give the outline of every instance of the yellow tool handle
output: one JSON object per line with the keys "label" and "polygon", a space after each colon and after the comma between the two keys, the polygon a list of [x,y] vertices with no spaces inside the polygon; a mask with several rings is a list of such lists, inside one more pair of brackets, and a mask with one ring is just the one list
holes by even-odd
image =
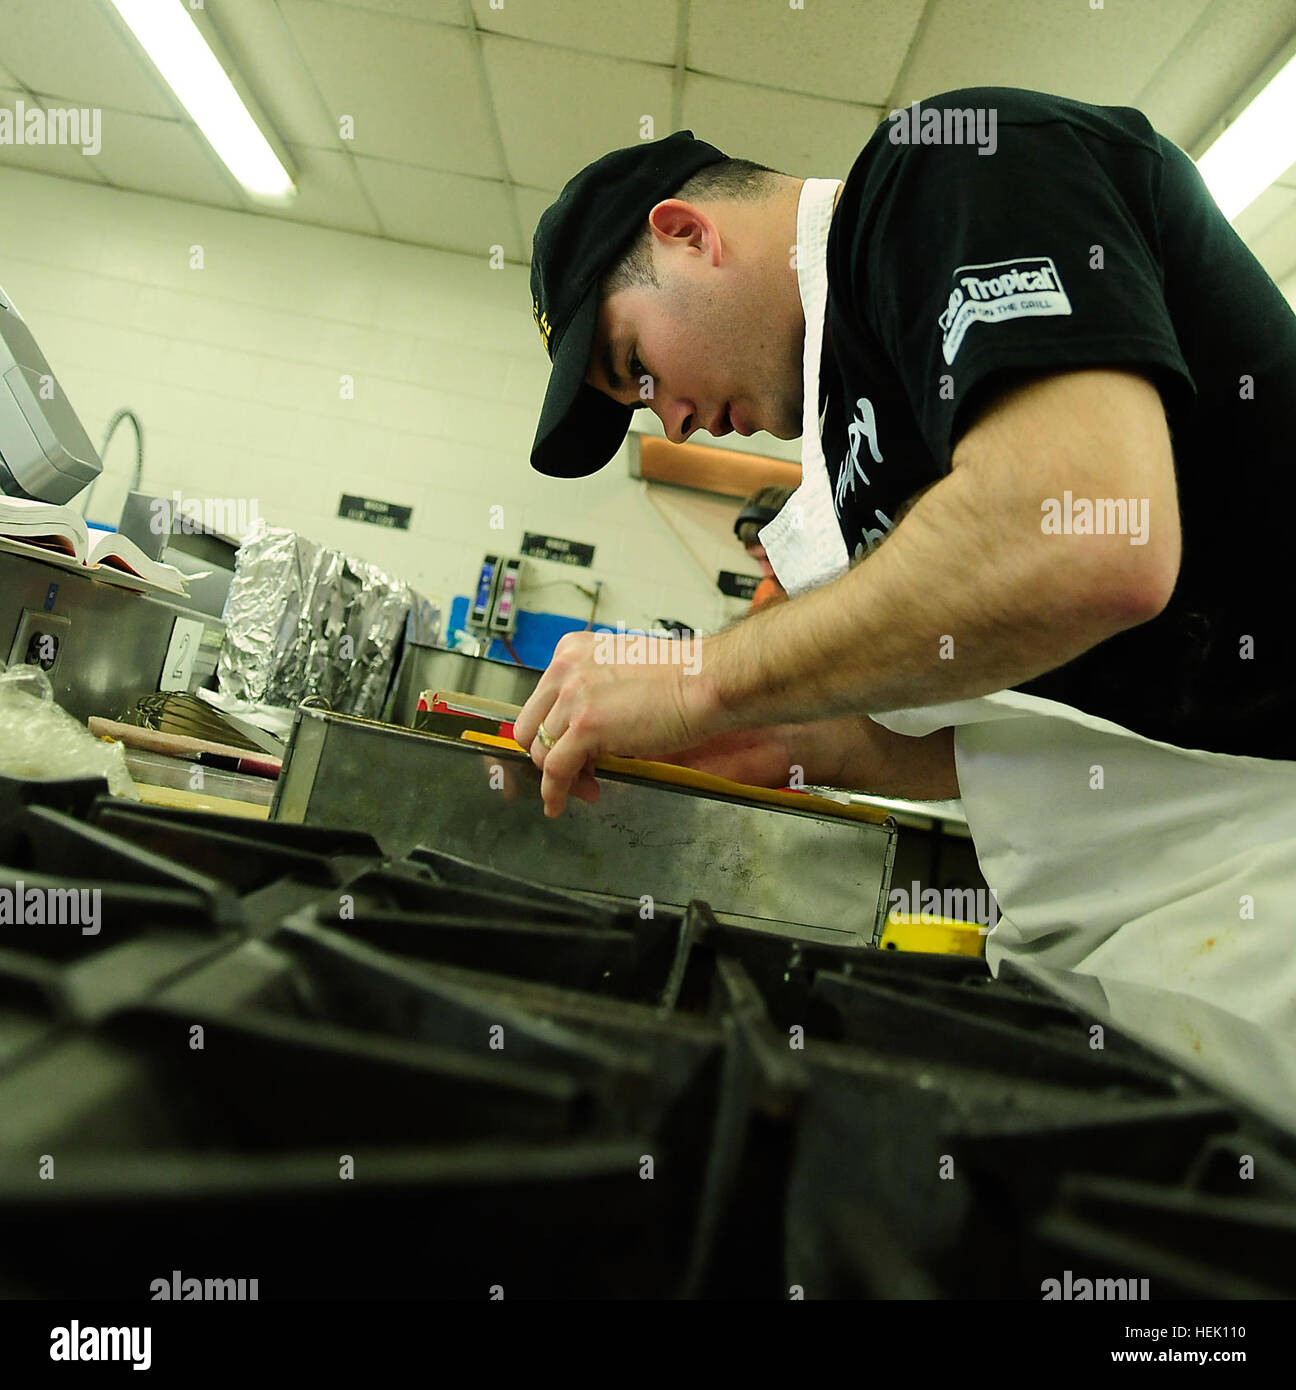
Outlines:
{"label": "yellow tool handle", "polygon": [[944,917],[932,917],[930,921],[923,921],[921,914],[902,914],[892,910],[887,919],[880,944],[882,949],[967,956],[984,956],[987,929],[975,923]]}
{"label": "yellow tool handle", "polygon": [[[596,760],[595,769],[630,775],[654,781],[805,811],[874,823],[883,823],[889,814],[879,808],[853,803],[841,803],[811,794],[752,786],[686,767],[654,761],[609,756]],[[525,753],[525,749],[513,739],[466,729],[461,735],[461,739]]]}

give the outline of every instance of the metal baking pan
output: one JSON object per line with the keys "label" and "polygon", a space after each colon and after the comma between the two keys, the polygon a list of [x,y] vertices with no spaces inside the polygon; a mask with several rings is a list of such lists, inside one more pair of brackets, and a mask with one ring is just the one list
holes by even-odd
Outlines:
{"label": "metal baking pan", "polygon": [[792,809],[613,772],[599,772],[600,800],[592,805],[572,799],[564,816],[551,820],[542,815],[538,771],[524,754],[313,708],[298,710],[271,812],[271,819],[368,831],[392,857],[423,845],[543,883],[632,901],[681,907],[699,897],[723,920],[806,939],[867,946],[878,944],[886,914],[896,835],[895,823],[853,820],[814,810]]}
{"label": "metal baking pan", "polygon": [[383,712],[384,720],[404,726],[415,726],[419,695],[426,689],[447,689],[519,704],[525,703],[544,672],[538,669],[459,652],[407,642]]}

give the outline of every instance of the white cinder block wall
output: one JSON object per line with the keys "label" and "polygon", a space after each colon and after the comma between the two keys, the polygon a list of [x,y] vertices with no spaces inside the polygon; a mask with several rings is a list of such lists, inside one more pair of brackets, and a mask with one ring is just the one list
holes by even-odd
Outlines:
{"label": "white cinder block wall", "polygon": [[[525,529],[594,544],[593,570],[530,561],[522,608],[586,617],[589,602],[561,580],[604,580],[599,619],[639,627],[662,615],[714,630],[744,608],[714,588],[718,570],[754,571],[729,530],[738,504],[645,485],[628,477],[624,452],[591,480],[551,480],[534,473],[527,460],[549,367],[531,317],[527,270],[464,256],[3,168],[0,172],[0,282],[29,323],[96,445],[116,408],[131,406],[145,428],[144,489],[151,493],[250,500],[267,520],[386,567],[446,607],[452,595],[466,593],[486,550],[516,550]],[[134,433],[124,424],[114,439],[90,507],[90,519],[116,523],[134,464]],[[337,517],[342,492],[413,506],[410,531],[388,531]],[[756,448],[795,459],[795,448],[758,436]],[[490,529],[493,507],[502,508],[503,530]],[[342,391],[344,375],[354,380],[354,398]]]}

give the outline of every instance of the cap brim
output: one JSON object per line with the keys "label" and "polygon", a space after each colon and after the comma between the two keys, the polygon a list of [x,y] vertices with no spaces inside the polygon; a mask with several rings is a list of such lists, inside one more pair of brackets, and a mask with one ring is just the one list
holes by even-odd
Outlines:
{"label": "cap brim", "polygon": [[599,300],[595,286],[578,307],[557,348],[530,458],[532,466],[542,474],[555,477],[583,477],[595,473],[613,458],[627,435],[634,411],[587,384],[586,378],[597,327]]}

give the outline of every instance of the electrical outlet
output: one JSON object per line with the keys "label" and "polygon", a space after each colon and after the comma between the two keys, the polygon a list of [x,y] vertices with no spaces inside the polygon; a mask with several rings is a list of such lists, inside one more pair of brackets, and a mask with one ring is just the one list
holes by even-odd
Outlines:
{"label": "electrical outlet", "polygon": [[40,610],[24,609],[8,656],[8,665],[25,664],[36,665],[51,675],[56,667],[71,627],[70,618]]}

